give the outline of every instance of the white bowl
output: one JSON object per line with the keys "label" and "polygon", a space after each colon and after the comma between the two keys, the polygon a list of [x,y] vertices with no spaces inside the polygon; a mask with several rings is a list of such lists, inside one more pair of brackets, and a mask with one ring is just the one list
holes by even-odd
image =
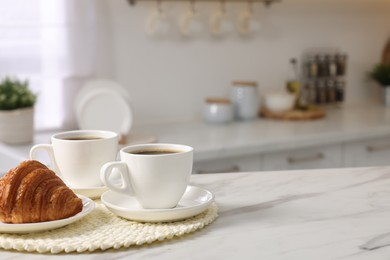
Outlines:
{"label": "white bowl", "polygon": [[296,96],[292,94],[281,92],[277,92],[273,93],[269,93],[265,94],[264,99],[264,104],[267,110],[268,110],[275,113],[283,113],[293,109],[295,104]]}

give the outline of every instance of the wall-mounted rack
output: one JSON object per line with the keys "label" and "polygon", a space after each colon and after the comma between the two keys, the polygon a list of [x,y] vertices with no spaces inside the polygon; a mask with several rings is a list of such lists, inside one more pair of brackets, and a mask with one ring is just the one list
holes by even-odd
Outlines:
{"label": "wall-mounted rack", "polygon": [[[228,2],[240,2],[247,3],[245,2],[262,3],[267,7],[275,3],[283,1],[281,0],[189,0],[187,1],[200,2],[221,2],[219,1]],[[182,0],[127,0],[128,3],[133,6],[137,3],[135,2],[144,1],[158,1],[165,2],[170,1],[181,2],[185,2]]]}

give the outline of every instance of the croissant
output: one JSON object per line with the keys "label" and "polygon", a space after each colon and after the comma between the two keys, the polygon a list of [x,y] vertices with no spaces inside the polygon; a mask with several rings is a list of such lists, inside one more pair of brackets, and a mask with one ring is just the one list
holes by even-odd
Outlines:
{"label": "croissant", "polygon": [[8,171],[0,180],[0,221],[6,223],[32,223],[50,221],[68,218],[81,212],[83,206],[81,199],[76,196],[55,173],[39,162],[34,160],[29,160],[21,163],[16,167]]}

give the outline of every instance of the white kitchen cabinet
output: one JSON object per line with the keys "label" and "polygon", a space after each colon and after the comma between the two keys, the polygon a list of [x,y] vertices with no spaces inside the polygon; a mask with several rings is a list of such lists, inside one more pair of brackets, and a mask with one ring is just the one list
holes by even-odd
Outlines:
{"label": "white kitchen cabinet", "polygon": [[375,166],[379,166],[390,165],[390,137],[385,138],[379,138],[361,141],[350,143],[344,145],[344,167],[354,167]]}
{"label": "white kitchen cabinet", "polygon": [[333,145],[331,146],[325,146],[310,148],[278,152],[272,153],[268,153],[263,155],[263,170],[268,171],[283,170],[306,169],[334,168],[342,167],[342,149],[341,145]]}
{"label": "white kitchen cabinet", "polygon": [[193,172],[195,174],[217,173],[238,172],[259,171],[262,169],[261,164],[261,158],[260,154],[256,154],[252,155],[249,155],[237,157],[219,159],[207,161],[196,162],[194,163]]}

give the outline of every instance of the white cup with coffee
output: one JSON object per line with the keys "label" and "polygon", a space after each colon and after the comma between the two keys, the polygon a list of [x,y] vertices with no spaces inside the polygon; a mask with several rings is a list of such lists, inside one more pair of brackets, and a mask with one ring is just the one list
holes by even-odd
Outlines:
{"label": "white cup with coffee", "polygon": [[[135,197],[143,208],[148,209],[165,209],[174,208],[182,197],[188,184],[192,172],[193,158],[193,148],[185,145],[171,144],[144,144],[125,147],[120,150],[120,155],[121,161],[106,163],[101,170],[101,179],[106,186],[113,191]],[[118,171],[121,177],[122,185],[118,186],[118,182],[114,183],[110,176],[114,169]]]}
{"label": "white cup with coffee", "polygon": [[52,168],[71,188],[87,188],[102,187],[103,184],[100,179],[100,168],[106,163],[116,159],[118,144],[118,136],[115,132],[94,130],[77,130],[54,134],[51,138],[51,144],[39,144],[32,147],[30,151],[30,159],[36,159],[38,150],[43,150],[48,153],[51,163]]}

